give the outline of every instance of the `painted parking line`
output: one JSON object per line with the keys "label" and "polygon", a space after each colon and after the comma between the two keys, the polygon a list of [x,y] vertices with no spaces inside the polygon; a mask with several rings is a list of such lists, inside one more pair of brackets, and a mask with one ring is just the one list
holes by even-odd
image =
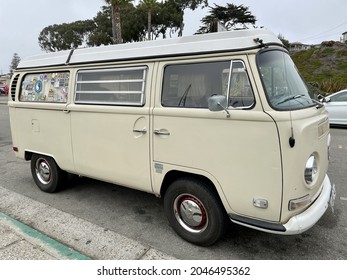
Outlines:
{"label": "painted parking line", "polygon": [[64,259],[75,260],[90,260],[92,259],[87,256],[83,255],[76,251],[51,238],[44,234],[12,218],[2,213],[0,213],[0,218],[9,222],[19,230],[23,233],[31,237],[36,239],[41,242],[53,249],[57,251],[61,257],[62,256]]}

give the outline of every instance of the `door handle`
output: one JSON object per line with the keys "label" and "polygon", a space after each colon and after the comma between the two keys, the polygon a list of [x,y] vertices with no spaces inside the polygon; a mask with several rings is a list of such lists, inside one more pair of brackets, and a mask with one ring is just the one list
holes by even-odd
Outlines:
{"label": "door handle", "polygon": [[133,129],[133,132],[146,134],[147,133],[147,129],[145,128],[141,129]]}
{"label": "door handle", "polygon": [[170,132],[164,129],[159,129],[161,130],[155,129],[153,133],[156,135],[162,135],[169,136],[170,134]]}

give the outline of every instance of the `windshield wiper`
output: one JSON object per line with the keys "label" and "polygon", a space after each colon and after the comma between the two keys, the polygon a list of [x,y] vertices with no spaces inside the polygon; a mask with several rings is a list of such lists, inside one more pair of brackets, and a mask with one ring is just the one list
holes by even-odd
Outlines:
{"label": "windshield wiper", "polygon": [[318,109],[324,106],[325,105],[321,102],[317,100],[310,98],[305,97],[307,96],[303,96],[304,98],[311,101],[315,104],[316,104],[316,108]]}
{"label": "windshield wiper", "polygon": [[316,100],[311,98],[307,98],[304,94],[300,94],[298,95],[293,95],[288,97],[281,101],[276,104],[277,105],[279,105],[291,100],[292,100],[303,97],[304,98],[307,100],[311,101],[317,105],[316,107],[317,109],[323,107],[324,105],[324,104]]}
{"label": "windshield wiper", "polygon": [[318,109],[324,106],[324,104],[323,103],[318,101],[314,99],[310,99],[316,104],[316,108]]}
{"label": "windshield wiper", "polygon": [[298,95],[293,95],[288,97],[283,100],[279,101],[281,102],[276,103],[276,105],[279,105],[289,101],[292,100],[302,97],[306,96],[304,94],[300,94]]}

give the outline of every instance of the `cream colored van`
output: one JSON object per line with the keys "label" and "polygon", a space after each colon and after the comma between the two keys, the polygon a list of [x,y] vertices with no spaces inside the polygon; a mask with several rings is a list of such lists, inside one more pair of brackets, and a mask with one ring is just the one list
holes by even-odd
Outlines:
{"label": "cream colored van", "polygon": [[22,60],[12,78],[9,99],[9,108],[14,152],[18,158],[30,160],[33,179],[41,190],[55,193],[65,182],[67,173],[85,176],[144,191],[163,198],[165,211],[172,227],[183,238],[198,245],[210,245],[221,237],[229,220],[235,223],[270,233],[285,234],[297,234],[307,230],[318,221],[334,198],[335,191],[327,175],[330,139],[328,115],[323,105],[311,98],[287,51],[273,33],[263,29],[215,33],[174,39],[80,49],[40,55]]}

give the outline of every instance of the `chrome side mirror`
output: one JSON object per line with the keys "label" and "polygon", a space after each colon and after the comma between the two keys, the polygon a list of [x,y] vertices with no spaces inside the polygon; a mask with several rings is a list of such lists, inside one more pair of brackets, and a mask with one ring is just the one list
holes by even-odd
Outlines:
{"label": "chrome side mirror", "polygon": [[215,112],[224,110],[227,114],[228,119],[230,116],[230,114],[227,109],[228,105],[227,103],[228,103],[227,97],[223,95],[214,95],[208,98],[208,107],[210,111]]}
{"label": "chrome side mirror", "polygon": [[317,96],[317,97],[319,101],[323,103],[327,103],[331,101],[330,97],[326,97],[320,94]]}

